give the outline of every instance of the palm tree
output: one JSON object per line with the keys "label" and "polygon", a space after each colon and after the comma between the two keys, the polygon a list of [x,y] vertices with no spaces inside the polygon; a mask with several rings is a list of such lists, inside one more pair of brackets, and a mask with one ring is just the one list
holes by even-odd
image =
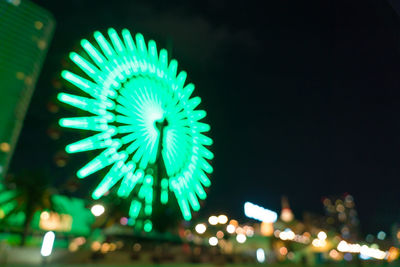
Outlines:
{"label": "palm tree", "polygon": [[20,245],[24,246],[26,242],[26,239],[31,230],[30,226],[34,215],[36,212],[48,209],[52,209],[51,197],[52,193],[49,176],[45,174],[43,170],[23,170],[14,176],[9,176],[2,188],[0,186],[0,208],[2,211],[3,216],[0,216],[0,223],[5,224],[7,223],[7,219],[13,215],[21,212],[25,215],[24,218],[21,231],[21,241]]}

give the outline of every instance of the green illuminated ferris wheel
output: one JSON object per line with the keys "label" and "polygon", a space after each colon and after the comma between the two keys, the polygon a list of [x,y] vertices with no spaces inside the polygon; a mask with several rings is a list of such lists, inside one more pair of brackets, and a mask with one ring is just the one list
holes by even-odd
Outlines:
{"label": "green illuminated ferris wheel", "polygon": [[[89,131],[91,136],[66,146],[66,152],[73,153],[98,149],[98,155],[77,171],[78,178],[84,178],[102,169],[107,168],[107,173],[101,180],[91,195],[93,199],[98,199],[115,186],[119,197],[131,199],[129,215],[135,221],[138,216],[150,218],[153,211],[153,202],[158,199],[161,204],[168,204],[169,191],[173,193],[185,220],[191,220],[191,210],[198,211],[200,207],[199,201],[206,198],[204,187],[210,186],[210,181],[207,175],[212,173],[213,169],[209,162],[214,157],[208,148],[213,140],[204,134],[210,130],[210,125],[200,122],[206,115],[205,111],[196,109],[202,100],[198,97],[191,97],[195,87],[191,84],[184,85],[187,75],[185,71],[177,72],[178,62],[173,59],[169,61],[167,51],[163,48],[158,53],[156,44],[152,39],[146,44],[142,35],[137,33],[134,40],[128,30],[124,29],[121,36],[113,29],[108,29],[109,40],[100,32],[94,32],[95,44],[83,39],[81,43],[85,53],[70,53],[70,58],[79,68],[82,73],[76,74],[67,70],[62,71],[62,77],[77,88],[83,96],[65,93],[60,93],[57,98],[62,102],[87,112],[87,116],[61,119],[59,123],[63,127]],[[152,220],[146,219],[144,227],[148,230],[152,229]]]}

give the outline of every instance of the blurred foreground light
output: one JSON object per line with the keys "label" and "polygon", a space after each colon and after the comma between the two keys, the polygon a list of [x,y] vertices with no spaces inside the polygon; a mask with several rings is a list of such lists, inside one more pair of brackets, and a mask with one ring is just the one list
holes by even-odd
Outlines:
{"label": "blurred foreground light", "polygon": [[262,222],[276,222],[277,218],[278,218],[277,213],[259,206],[251,203],[247,201],[244,205],[244,211],[246,216],[253,219],[258,220]]}
{"label": "blurred foreground light", "polygon": [[146,220],[144,223],[144,224],[143,228],[145,232],[150,232],[152,230],[153,226],[151,221],[150,220]]}
{"label": "blurred foreground light", "polygon": [[217,225],[218,223],[218,217],[216,216],[210,216],[208,220],[208,222],[212,225]]}
{"label": "blurred foreground light", "polygon": [[197,224],[195,227],[196,232],[200,234],[202,234],[206,231],[206,227],[205,224]]}
{"label": "blurred foreground light", "polygon": [[391,262],[397,259],[398,259],[400,254],[399,255],[400,250],[399,249],[395,247],[391,247],[388,252],[388,254],[387,258],[388,262]]}
{"label": "blurred foreground light", "polygon": [[240,243],[244,243],[246,240],[247,239],[245,235],[243,234],[238,234],[236,237],[237,242]]}
{"label": "blurred foreground light", "polygon": [[219,215],[218,218],[218,223],[221,224],[226,224],[228,221],[228,217],[225,215]]}
{"label": "blurred foreground light", "polygon": [[289,222],[293,220],[294,218],[294,216],[291,210],[292,209],[287,208],[283,208],[281,214],[280,218],[285,222]]}
{"label": "blurred foreground light", "polygon": [[229,224],[226,229],[228,233],[233,234],[235,231],[235,226],[231,224]]}
{"label": "blurred foreground light", "polygon": [[340,259],[340,255],[338,251],[334,249],[333,249],[329,252],[329,256],[335,260],[339,260]]}
{"label": "blurred foreground light", "polygon": [[261,225],[261,234],[264,236],[272,236],[273,232],[274,232],[273,223],[271,222],[262,222]]}
{"label": "blurred foreground light", "polygon": [[314,239],[312,242],[312,244],[314,247],[321,248],[326,246],[327,242],[324,240],[318,239]]}
{"label": "blurred foreground light", "polygon": [[47,220],[51,217],[50,216],[49,212],[45,211],[43,211],[40,216],[40,219],[43,220]]}
{"label": "blurred foreground light", "polygon": [[230,220],[229,224],[230,224],[236,227],[239,225],[237,220],[231,219],[233,220]]}
{"label": "blurred foreground light", "polygon": [[263,249],[262,248],[258,248],[260,249],[257,249],[256,253],[256,257],[258,262],[261,263],[265,262],[265,253]]}
{"label": "blurred foreground light", "polygon": [[218,240],[217,237],[210,237],[209,240],[209,244],[212,246],[216,246],[218,244]]}
{"label": "blurred foreground light", "polygon": [[279,238],[282,240],[293,240],[295,238],[295,234],[290,228],[286,228],[285,230],[279,233]]}
{"label": "blurred foreground light", "polygon": [[327,238],[327,234],[323,231],[320,231],[317,236],[319,236],[317,237],[321,240],[325,240]]}
{"label": "blurred foreground light", "polygon": [[254,235],[254,228],[252,227],[247,227],[245,231],[246,236],[251,237]]}
{"label": "blurred foreground light", "polygon": [[222,239],[224,237],[224,233],[222,231],[218,231],[216,234],[216,235],[218,239]]}
{"label": "blurred foreground light", "polygon": [[91,247],[92,251],[96,251],[100,250],[101,246],[101,243],[97,241],[94,241],[91,245]]}
{"label": "blurred foreground light", "polygon": [[382,240],[384,240],[386,237],[386,233],[382,231],[380,231],[377,235],[377,239]]}
{"label": "blurred foreground light", "polygon": [[126,217],[121,217],[120,222],[121,225],[127,225],[128,223],[128,218]]}
{"label": "blurred foreground light", "polygon": [[280,254],[283,256],[285,256],[288,252],[287,248],[285,247],[281,247],[279,250]]}
{"label": "blurred foreground light", "polygon": [[50,256],[51,255],[54,242],[55,236],[54,232],[50,231],[44,235],[44,236],[41,249],[41,255],[44,257]]}
{"label": "blurred foreground light", "polygon": [[93,215],[97,217],[101,215],[105,212],[105,209],[103,205],[97,204],[93,206],[92,205],[91,211]]}

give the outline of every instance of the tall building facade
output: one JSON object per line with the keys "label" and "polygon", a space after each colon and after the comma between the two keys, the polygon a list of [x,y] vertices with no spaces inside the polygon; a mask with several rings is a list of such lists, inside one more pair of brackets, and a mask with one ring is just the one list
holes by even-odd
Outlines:
{"label": "tall building facade", "polygon": [[0,0],[0,177],[5,175],[10,160],[23,124],[24,118],[47,52],[55,26],[55,21],[53,17],[49,12],[35,4],[27,0]]}

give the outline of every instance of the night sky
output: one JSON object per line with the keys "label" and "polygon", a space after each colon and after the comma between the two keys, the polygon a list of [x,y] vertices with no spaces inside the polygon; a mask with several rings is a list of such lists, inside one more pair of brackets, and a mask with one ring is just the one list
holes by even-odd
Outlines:
{"label": "night sky", "polygon": [[[125,1],[83,0],[54,1],[36,0],[35,2],[52,12],[57,22],[55,34],[33,97],[11,166],[11,173],[23,168],[45,168],[57,186],[75,180],[74,172],[95,154],[70,155],[66,167],[56,167],[53,158],[65,145],[79,139],[71,132],[64,130],[56,141],[48,136],[49,129],[56,128],[57,120],[66,114],[75,114],[63,108],[57,113],[50,113],[48,107],[55,101],[60,71],[69,64],[67,58],[69,52],[78,48],[79,40],[88,37],[94,31],[113,27],[119,30],[126,27],[134,32],[141,32],[146,40],[154,39],[158,46],[169,49],[196,86],[195,94],[203,98],[202,107],[208,111],[207,121],[212,127],[211,135],[215,142],[212,149],[216,156],[213,164],[215,171],[212,176],[213,184],[200,215],[206,216],[215,211],[227,212],[231,216],[243,218],[243,202],[250,201],[280,212],[280,199],[282,195],[288,196],[292,208],[299,219],[305,210],[323,215],[322,197],[328,195],[340,195],[347,192],[354,196],[363,232],[376,234],[381,229],[389,231],[392,224],[400,221],[400,18],[389,2],[381,0],[346,1],[243,1],[236,3],[229,1]],[[84,180],[78,194],[87,195],[89,190]]]}

